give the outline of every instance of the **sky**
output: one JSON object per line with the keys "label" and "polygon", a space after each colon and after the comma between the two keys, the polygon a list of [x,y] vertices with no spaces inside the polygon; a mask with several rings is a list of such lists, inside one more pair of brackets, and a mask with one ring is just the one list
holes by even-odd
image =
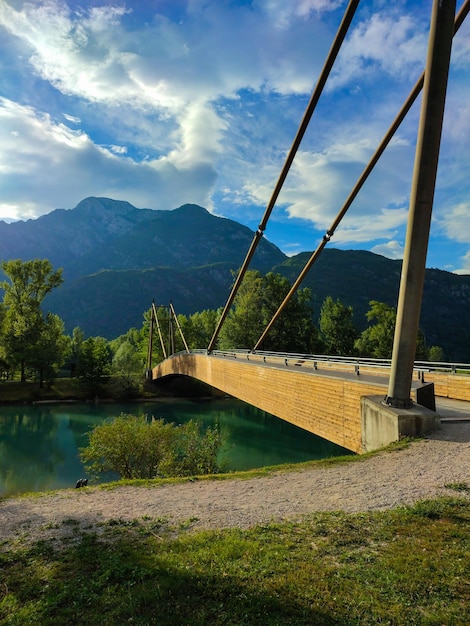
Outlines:
{"label": "sky", "polygon": [[[127,201],[139,208],[172,210],[188,202],[201,205],[216,215],[232,219],[257,230],[347,6],[344,0],[0,0],[0,219],[7,221],[33,219],[59,208],[71,209],[88,196],[102,196]],[[432,0],[362,0],[268,223],[264,236],[289,255],[316,248],[331,224],[425,66]],[[454,39],[427,262],[426,266],[470,274],[470,21],[468,17]],[[368,250],[392,258],[402,258],[421,101],[419,97],[327,246]]]}

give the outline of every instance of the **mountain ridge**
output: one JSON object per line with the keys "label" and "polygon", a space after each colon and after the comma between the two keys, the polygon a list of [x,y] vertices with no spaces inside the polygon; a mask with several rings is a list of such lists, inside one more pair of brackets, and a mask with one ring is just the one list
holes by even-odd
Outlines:
{"label": "mountain ridge", "polygon": [[[172,301],[178,313],[190,314],[208,308],[215,309],[224,305],[233,281],[233,272],[238,270],[253,239],[253,231],[233,220],[216,216],[196,204],[186,204],[172,210],[139,209],[124,201],[90,197],[83,200],[73,209],[58,209],[38,219],[11,223],[0,222],[0,260],[48,258],[55,268],[64,267],[64,284],[46,298],[44,306],[64,319],[67,333],[79,325],[87,336],[101,335],[111,339],[142,323],[144,311],[148,309],[153,298],[161,304]],[[366,313],[372,299],[396,306],[402,263],[367,251],[343,250],[331,247],[325,249],[301,285],[311,289],[314,315],[318,319],[322,302],[329,295],[354,308],[354,320],[359,332],[367,326]],[[421,323],[428,345],[442,345],[447,360],[470,361],[470,276],[453,274],[437,269],[427,269],[423,298]],[[249,267],[265,273],[272,271],[281,273],[293,283],[311,254],[307,251],[289,258],[263,236]]]}

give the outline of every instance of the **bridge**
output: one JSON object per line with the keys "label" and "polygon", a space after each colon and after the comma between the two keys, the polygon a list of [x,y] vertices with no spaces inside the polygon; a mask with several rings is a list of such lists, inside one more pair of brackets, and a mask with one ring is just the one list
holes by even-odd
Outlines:
{"label": "bridge", "polygon": [[361,453],[379,448],[405,436],[416,436],[437,428],[440,422],[440,415],[435,409],[435,396],[470,401],[470,376],[450,365],[424,363],[416,364],[410,393],[414,400],[412,409],[396,409],[383,403],[387,389],[391,363],[368,359],[342,359],[334,357],[253,352],[244,350],[228,351],[215,351],[197,350],[173,355],[153,368],[151,378],[155,380],[170,376],[188,376],[202,381],[226,393],[354,452]]}
{"label": "bridge", "polygon": [[[429,364],[416,365],[414,361],[424,280],[426,258],[438,162],[452,39],[470,10],[470,0],[466,0],[455,16],[456,0],[433,0],[426,67],[338,214],[258,341],[251,350],[219,351],[217,342],[220,330],[230,310],[267,223],[353,18],[360,0],[351,0],[348,6],[263,217],[235,281],[208,348],[204,350],[190,350],[187,345],[184,353],[172,354],[153,368],[151,363],[152,347],[150,338],[147,375],[152,381],[175,375],[192,377],[357,453],[373,450],[403,437],[420,435],[436,428],[440,419],[436,406],[436,396],[470,401],[470,377],[442,367],[430,368]],[[351,361],[337,357],[267,353],[259,351],[264,340],[335,231],[421,91],[423,92],[401,280],[392,358],[390,364],[358,359]],[[154,305],[150,336],[158,318]]]}

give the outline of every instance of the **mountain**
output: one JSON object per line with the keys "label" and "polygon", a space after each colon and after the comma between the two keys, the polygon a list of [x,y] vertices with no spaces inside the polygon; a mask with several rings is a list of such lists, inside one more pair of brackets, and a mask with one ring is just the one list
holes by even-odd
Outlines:
{"label": "mountain", "polygon": [[[36,258],[48,258],[55,268],[63,267],[65,280],[87,276],[103,270],[138,270],[159,267],[173,267],[186,268],[217,263],[229,263],[234,270],[239,267],[253,238],[253,232],[248,228],[232,220],[214,216],[200,206],[188,204],[174,210],[138,209],[127,202],[89,197],[70,210],[58,209],[37,219],[8,224],[0,221],[0,260],[19,258],[25,261]],[[266,240],[262,240],[253,261],[253,266],[263,272],[269,271],[274,264],[281,263],[286,257],[278,248]]]}
{"label": "mountain", "polygon": [[127,202],[113,200],[105,198],[87,198],[78,204],[73,210],[57,209],[34,220],[6,223],[0,220],[0,259],[5,260],[20,258],[25,261],[37,258],[48,258],[55,268],[62,267],[66,273],[76,260],[93,251],[107,245],[112,241],[127,233],[140,222],[153,218],[155,212],[149,209],[137,209]]}
{"label": "mountain", "polygon": [[[149,269],[157,267],[188,268],[223,263],[228,263],[232,269],[237,269],[242,263],[246,252],[253,238],[253,233],[250,229],[231,220],[212,215],[205,209],[196,205],[188,204],[171,211],[154,211],[149,219],[137,223],[125,233],[108,241],[99,247],[89,251],[71,264],[67,271],[71,276],[84,276],[103,270]],[[266,272],[270,270],[274,263],[282,262],[286,257],[280,250],[268,241],[263,240],[257,251],[254,261],[254,266],[261,271]]]}
{"label": "mountain", "polygon": [[[330,248],[324,250],[312,268],[301,286],[311,288],[314,308],[317,316],[323,300],[329,295],[353,307],[355,325],[360,331],[367,327],[366,313],[369,309],[369,300],[375,300],[397,307],[402,261],[393,260],[365,251],[342,250]],[[420,326],[425,335],[427,346],[437,345],[444,349],[446,359],[458,362],[468,362],[470,358],[470,276],[455,274],[437,269],[426,269],[421,311]],[[297,278],[311,254],[302,253],[273,267],[273,271],[284,275],[292,282]]]}
{"label": "mountain", "polygon": [[46,308],[59,315],[66,323],[68,333],[76,326],[80,326],[87,337],[99,335],[111,339],[124,333],[131,327],[141,328],[143,321],[143,313],[150,308],[153,298],[157,305],[168,305],[170,299],[177,313],[189,315],[194,312],[209,309],[215,309],[223,305],[228,294],[233,278],[229,264],[217,264],[193,268],[177,268],[163,267],[141,270],[104,270],[92,275],[82,277],[65,284],[50,294],[45,301]]}
{"label": "mountain", "polygon": [[[86,198],[73,209],[58,209],[35,220],[7,224],[0,221],[0,256],[2,260],[48,258],[54,266],[64,268],[64,284],[46,298],[45,307],[65,320],[67,333],[79,325],[87,336],[100,335],[110,339],[142,324],[143,314],[154,298],[157,304],[167,304],[171,300],[177,313],[189,314],[209,308],[214,309],[224,305],[233,281],[233,272],[240,267],[253,238],[253,232],[235,221],[215,216],[200,206],[188,204],[173,210],[139,209],[126,202],[102,198]],[[402,262],[364,251],[349,251],[327,248],[322,253],[301,286],[311,288],[315,316],[319,315],[322,302],[329,295],[353,307],[355,324],[360,331],[367,326],[366,314],[370,300],[377,300],[396,307]],[[435,269],[427,269],[420,323],[429,345],[439,345],[444,349],[446,359],[461,362],[470,361],[470,276],[461,276]],[[307,252],[289,258],[263,237],[249,268],[281,273],[293,283],[311,254]]]}

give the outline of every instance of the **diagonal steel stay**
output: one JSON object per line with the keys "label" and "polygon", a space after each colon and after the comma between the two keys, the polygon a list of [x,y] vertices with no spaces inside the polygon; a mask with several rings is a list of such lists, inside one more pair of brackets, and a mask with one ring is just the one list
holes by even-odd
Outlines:
{"label": "diagonal steel stay", "polygon": [[[168,355],[165,345],[158,316],[157,307],[154,301],[152,303],[149,336],[147,359],[147,371],[151,371],[151,365],[153,344],[154,321],[157,328],[161,346],[164,358],[166,359]],[[190,351],[171,300],[168,307],[169,311],[169,316],[168,320],[170,325],[169,336],[169,344],[170,342],[169,353],[174,354],[174,335],[172,327],[174,320],[184,345],[187,353],[191,352]],[[160,308],[165,305],[159,305]]]}
{"label": "diagonal steel stay", "polygon": [[[315,251],[314,251],[266,328],[254,347],[252,351],[257,350],[264,340],[272,327],[284,310],[288,303],[303,281],[324,248],[330,240],[338,226],[348,210],[378,161],[388,145],[424,86],[424,71],[413,88],[403,106],[376,150],[369,163],[364,170],[356,183],[346,201]],[[466,0],[455,18],[453,36],[456,34],[470,10],[470,0]]]}
{"label": "diagonal steel stay", "polygon": [[169,306],[172,317],[173,316],[182,340],[184,344],[187,353],[191,352],[186,341],[181,327],[176,314],[173,306],[170,300]]}
{"label": "diagonal steel stay", "polygon": [[339,28],[316,86],[313,92],[296,135],[272,195],[260,224],[256,232],[244,262],[238,274],[208,347],[209,352],[214,349],[220,330],[225,320],[257,247],[264,233],[268,221],[288,173],[319,99],[348,30],[360,0],[350,0]]}
{"label": "diagonal steel stay", "polygon": [[[160,324],[158,318],[157,311],[154,301],[152,304],[152,311],[153,315],[152,319],[155,319],[159,336],[160,341],[164,357],[165,358],[167,358],[167,355],[162,335]],[[153,331],[153,326],[152,329]]]}

